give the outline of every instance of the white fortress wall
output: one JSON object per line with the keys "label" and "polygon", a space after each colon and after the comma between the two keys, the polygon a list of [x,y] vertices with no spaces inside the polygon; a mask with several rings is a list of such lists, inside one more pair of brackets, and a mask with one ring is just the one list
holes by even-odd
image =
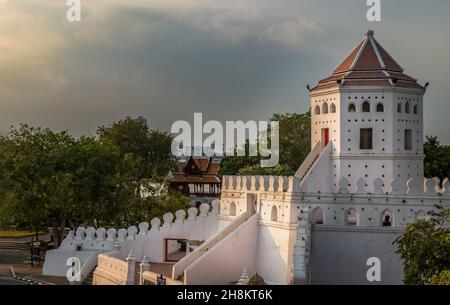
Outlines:
{"label": "white fortress wall", "polygon": [[[366,284],[378,284],[397,285],[402,284],[402,278],[403,270],[402,263],[397,254],[395,254],[396,248],[392,243],[403,231],[401,228],[383,228],[382,230],[369,227],[357,227],[359,228],[336,226],[337,227],[328,226],[312,225],[312,240],[310,270],[310,283],[326,285],[333,284],[355,285]],[[381,282],[368,282],[366,274],[370,266],[367,266],[367,260],[372,257],[380,259]]]}
{"label": "white fortress wall", "polygon": [[[346,178],[340,178],[339,183],[339,192],[334,193],[326,192],[321,192],[314,176],[310,175],[302,185],[301,206],[308,217],[308,222],[312,224],[311,234],[307,237],[311,245],[310,253],[309,278],[307,282],[314,284],[371,284],[367,281],[366,274],[369,267],[365,264],[369,257],[378,257],[381,262],[381,284],[402,284],[402,264],[396,252],[396,246],[391,243],[403,232],[406,224],[411,223],[418,219],[427,219],[427,213],[436,209],[436,204],[450,209],[450,184],[448,179],[444,180],[442,189],[437,178],[429,179],[413,178],[406,181],[399,178],[393,179],[388,183],[379,178],[374,180],[371,186],[363,177],[351,182]],[[304,263],[305,257],[296,255],[294,264],[300,265]],[[389,226],[382,226],[387,214],[390,218]],[[301,224],[299,230],[304,230],[307,224]]]}
{"label": "white fortress wall", "polygon": [[298,179],[294,177],[259,176],[243,177],[225,177],[222,187],[221,210],[219,217],[224,223],[235,217],[234,214],[250,211],[252,213],[256,213],[258,218],[256,271],[268,284],[289,284],[292,280],[293,256],[293,247],[295,242],[299,210],[299,205],[294,203],[292,192],[294,188],[299,188]]}
{"label": "white fortress wall", "polygon": [[227,284],[237,281],[241,275],[244,269],[250,274],[256,273],[256,265],[258,234],[258,216],[255,214],[204,254],[185,270],[185,283],[189,285],[206,284],[204,285]]}
{"label": "white fortress wall", "polygon": [[[44,275],[66,276],[67,267],[66,262],[69,257],[79,257],[83,267],[87,262],[94,267],[97,263],[92,264],[92,258],[88,261],[84,258],[91,257],[94,252],[95,260],[99,253],[115,250],[118,259],[125,260],[131,252],[134,258],[139,262],[145,254],[151,262],[164,262],[164,239],[169,238],[196,240],[204,241],[218,231],[218,224],[219,200],[213,202],[211,212],[208,204],[202,204],[199,210],[195,208],[190,208],[187,213],[183,210],[178,210],[175,215],[168,213],[163,216],[163,224],[158,218],[154,218],[149,226],[145,221],[137,226],[132,226],[127,229],[123,228],[118,230],[114,228],[109,229],[88,227],[78,227],[75,233],[71,231],[58,249],[47,251],[43,271]],[[93,270],[86,270],[87,274]],[[81,250],[76,249],[81,246]]]}

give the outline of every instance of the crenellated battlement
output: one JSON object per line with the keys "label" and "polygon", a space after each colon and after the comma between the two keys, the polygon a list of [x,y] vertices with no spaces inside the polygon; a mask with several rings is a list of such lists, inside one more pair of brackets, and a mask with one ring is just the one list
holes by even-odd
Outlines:
{"label": "crenellated battlement", "polygon": [[426,213],[434,209],[434,205],[439,204],[446,206],[450,206],[450,182],[447,178],[441,184],[439,178],[425,179],[415,178],[405,181],[398,178],[388,181],[378,178],[371,183],[362,177],[352,181],[343,176],[339,181],[337,191],[333,191],[331,177],[316,177],[310,172],[303,181],[296,177],[258,176],[245,177],[233,176],[228,176],[223,179],[220,215],[224,219],[236,217],[245,212],[253,209],[258,212],[260,221],[267,221],[270,225],[296,223],[302,216],[304,209],[310,207],[311,211],[316,208],[321,208],[320,216],[315,217],[328,225],[344,225],[348,223],[347,216],[349,211],[358,215],[369,215],[357,221],[358,224],[373,227],[381,226],[380,219],[385,216],[383,212],[389,212],[391,219],[396,219],[395,225],[401,227],[419,217],[425,217]]}
{"label": "crenellated battlement", "polygon": [[[113,249],[114,245],[122,248],[121,251],[122,256],[126,256],[131,248],[137,254],[141,253],[143,249],[138,249],[145,247],[148,240],[157,240],[165,238],[182,238],[199,240],[203,240],[215,230],[220,201],[214,199],[211,210],[209,204],[202,204],[198,209],[193,207],[186,210],[176,210],[175,215],[171,213],[167,213],[163,215],[163,222],[158,218],[154,218],[149,222],[143,222],[138,225],[120,229],[112,228],[107,229],[102,227],[97,229],[90,227],[86,228],[82,226],[78,227],[75,232],[71,230],[68,235],[64,240],[61,246],[63,248],[75,250],[80,245],[82,250],[97,250],[108,251]],[[157,259],[161,259],[159,255]],[[133,242],[138,240],[138,243]]]}
{"label": "crenellated battlement", "polygon": [[295,177],[279,176],[224,176],[222,180],[222,192],[237,191],[271,192],[285,193],[294,191],[296,178]]}
{"label": "crenellated battlement", "polygon": [[341,178],[338,183],[337,193],[332,191],[330,176],[317,178],[310,174],[304,181],[301,181],[299,191],[302,193],[339,194],[379,195],[403,196],[412,197],[431,197],[450,198],[450,182],[448,178],[444,179],[441,186],[439,178],[422,179],[418,178],[413,178],[406,181],[398,178],[386,181],[381,178],[377,178],[370,184],[363,178],[359,178],[355,180],[350,180],[345,177]]}
{"label": "crenellated battlement", "polygon": [[387,181],[381,178],[376,178],[371,184],[364,178],[360,178],[352,180],[343,177],[339,180],[337,193],[332,191],[332,181],[330,177],[316,177],[311,173],[303,181],[294,176],[289,177],[285,176],[223,176],[222,192],[254,192],[277,193],[291,193],[352,194],[407,196],[446,197],[450,197],[450,180],[447,178],[444,179],[441,186],[440,179],[435,177],[428,179],[413,178],[406,181],[402,179],[397,178]]}

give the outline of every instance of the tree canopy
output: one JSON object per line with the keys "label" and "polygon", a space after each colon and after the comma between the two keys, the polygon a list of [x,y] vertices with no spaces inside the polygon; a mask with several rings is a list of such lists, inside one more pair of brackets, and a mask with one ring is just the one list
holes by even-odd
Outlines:
{"label": "tree canopy", "polygon": [[310,151],[310,136],[311,112],[300,114],[294,113],[278,114],[274,114],[270,120],[279,122],[279,145],[280,153],[279,164],[273,168],[262,168],[260,165],[261,156],[251,157],[247,156],[241,157],[235,156],[225,157],[221,165],[220,175],[284,175],[289,176],[294,175],[296,171]]}
{"label": "tree canopy", "polygon": [[92,225],[97,227],[111,225],[126,226],[156,217],[161,217],[163,213],[186,207],[186,199],[179,195],[168,192],[165,182],[175,163],[170,153],[171,135],[155,130],[151,130],[131,120],[114,123],[110,126],[100,128],[98,137],[86,136],[76,139],[66,132],[55,132],[51,130],[22,125],[18,128],[11,128],[9,133],[0,137],[0,224],[35,230],[51,225],[60,236],[65,226]]}
{"label": "tree canopy", "polygon": [[171,145],[173,138],[171,134],[154,129],[150,129],[145,125],[134,120],[130,119],[126,119],[111,124],[107,126],[102,126],[98,128],[97,134],[101,142],[109,142],[118,147],[123,157],[131,154],[138,168],[138,178],[150,178],[161,182],[175,166],[177,161],[171,152]]}
{"label": "tree canopy", "polygon": [[424,161],[424,169],[425,177],[437,177],[441,179],[441,182],[445,178],[450,178],[450,146],[443,145],[438,141],[437,137],[427,136],[424,145],[425,160]]}
{"label": "tree canopy", "polygon": [[428,221],[419,220],[406,226],[405,232],[394,242],[398,248],[397,252],[403,261],[404,267],[404,275],[403,280],[405,284],[439,284],[450,285],[450,210],[441,209],[436,213],[432,213]]}

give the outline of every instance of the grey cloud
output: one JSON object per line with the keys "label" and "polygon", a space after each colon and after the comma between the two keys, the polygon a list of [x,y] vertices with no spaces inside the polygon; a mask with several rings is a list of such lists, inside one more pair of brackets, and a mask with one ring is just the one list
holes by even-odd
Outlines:
{"label": "grey cloud", "polygon": [[[374,27],[378,38],[411,75],[433,84],[426,98],[426,133],[438,135],[443,142],[450,143],[450,137],[446,123],[446,115],[450,110],[446,91],[450,66],[447,59],[450,43],[442,38],[449,25],[448,19],[435,19],[448,4],[437,1],[437,7],[427,7],[426,16],[418,12],[426,6],[421,3],[402,0],[396,2],[413,6],[406,9],[410,16],[404,16],[399,6],[387,5],[388,10],[382,24],[370,24],[364,20],[365,6],[348,0],[336,2],[328,1],[266,1],[244,1],[245,12],[238,14],[240,6],[222,7],[203,7],[199,4],[177,11],[175,3],[171,6],[127,6],[125,2],[104,12],[97,9],[85,12],[81,24],[67,24],[59,14],[65,9],[55,4],[47,15],[40,16],[47,20],[46,31],[53,31],[54,43],[47,53],[40,54],[37,61],[25,58],[0,76],[0,130],[5,130],[9,125],[24,122],[60,129],[68,129],[76,135],[94,131],[97,126],[131,115],[145,115],[153,127],[169,130],[171,123],[178,119],[192,120],[193,112],[203,111],[205,120],[265,119],[275,112],[302,112],[309,108],[309,100],[305,87],[328,75],[331,71],[358,42],[367,28]],[[427,22],[410,23],[407,18],[426,18]],[[428,61],[422,60],[421,55],[427,55]],[[435,43],[438,48],[428,48]],[[0,67],[7,67],[0,60]],[[30,22],[30,32],[34,24]]]}

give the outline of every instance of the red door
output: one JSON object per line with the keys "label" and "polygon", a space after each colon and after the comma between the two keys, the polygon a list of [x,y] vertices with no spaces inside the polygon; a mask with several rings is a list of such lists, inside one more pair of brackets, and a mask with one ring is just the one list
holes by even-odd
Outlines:
{"label": "red door", "polygon": [[323,128],[321,131],[321,139],[322,147],[325,147],[329,142],[329,129],[327,128]]}

